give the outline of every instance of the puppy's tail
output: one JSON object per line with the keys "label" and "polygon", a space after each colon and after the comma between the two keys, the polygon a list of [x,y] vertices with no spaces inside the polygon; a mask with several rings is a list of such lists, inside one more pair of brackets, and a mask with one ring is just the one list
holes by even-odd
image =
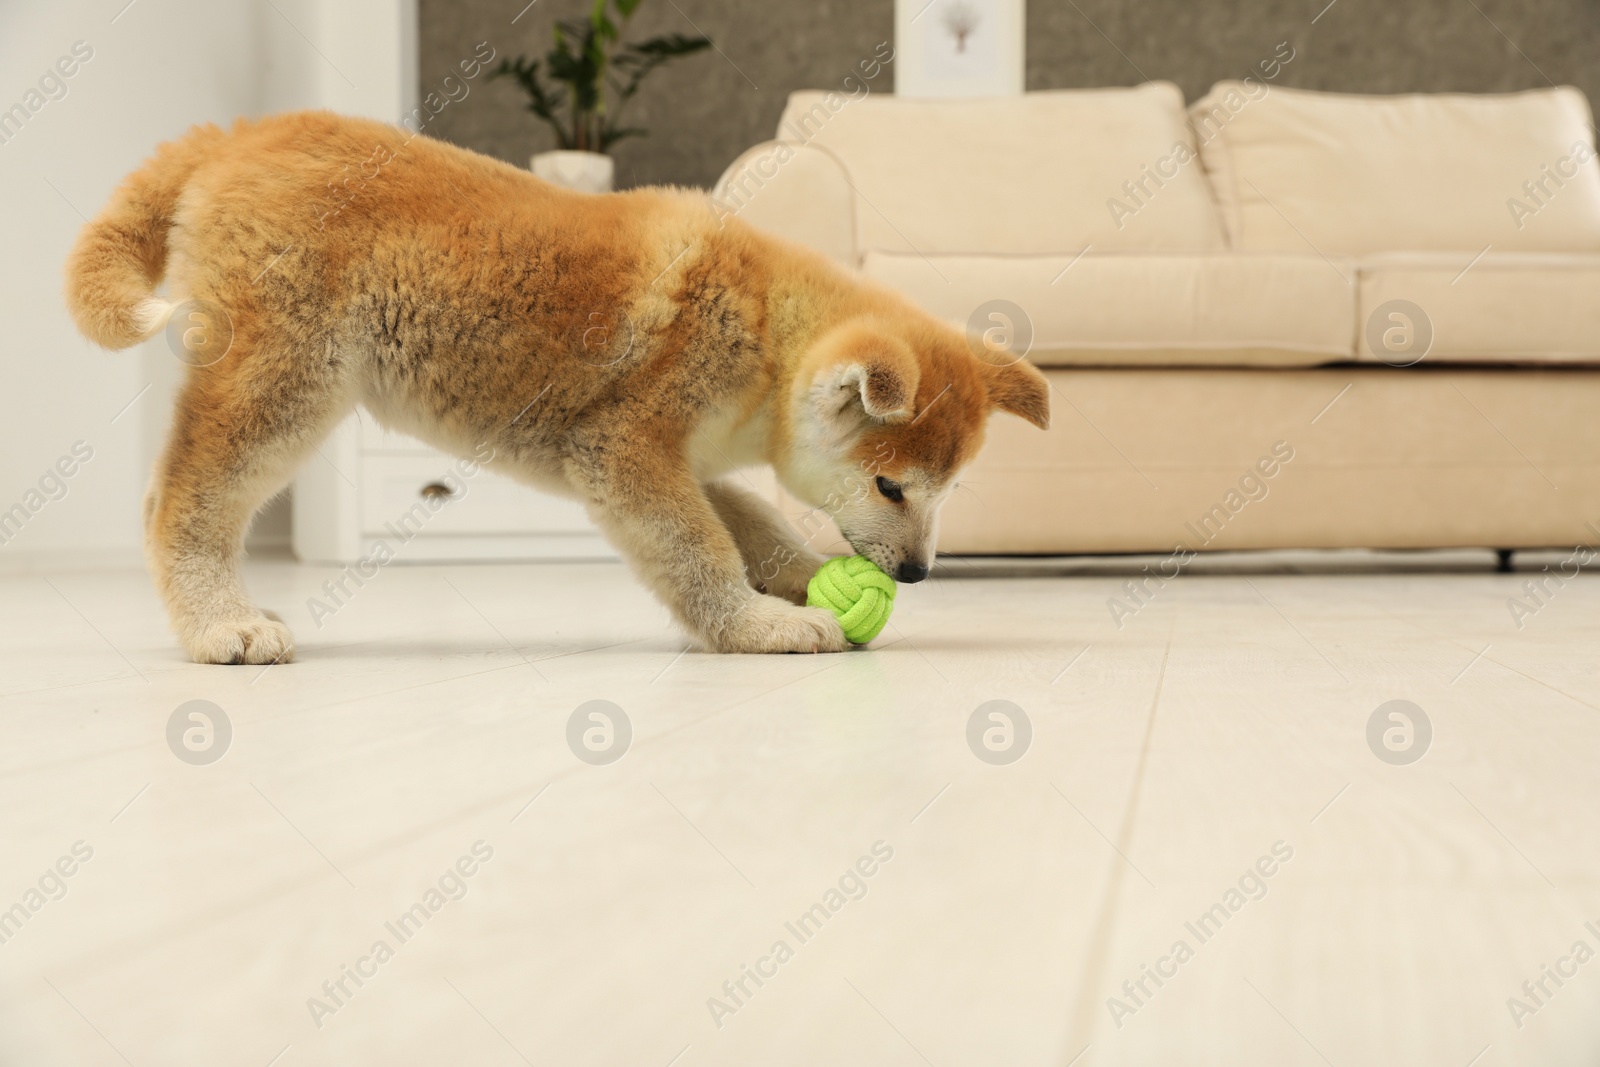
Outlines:
{"label": "puppy's tail", "polygon": [[180,139],[160,146],[153,157],[123,181],[99,216],[83,228],[66,264],[66,302],[77,326],[86,337],[109,349],[124,349],[158,332],[175,306],[154,294],[166,270],[169,233],[178,199],[193,172],[204,162],[226,134],[214,125],[197,126]]}

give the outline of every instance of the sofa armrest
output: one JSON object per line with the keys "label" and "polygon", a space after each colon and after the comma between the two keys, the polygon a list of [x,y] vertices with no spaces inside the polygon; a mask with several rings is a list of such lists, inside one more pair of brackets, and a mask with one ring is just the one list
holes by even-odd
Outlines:
{"label": "sofa armrest", "polygon": [[713,206],[719,217],[736,216],[757,227],[812,248],[855,270],[858,266],[854,189],[843,163],[829,151],[818,146],[782,141],[767,141],[748,149],[729,166],[713,188]]}

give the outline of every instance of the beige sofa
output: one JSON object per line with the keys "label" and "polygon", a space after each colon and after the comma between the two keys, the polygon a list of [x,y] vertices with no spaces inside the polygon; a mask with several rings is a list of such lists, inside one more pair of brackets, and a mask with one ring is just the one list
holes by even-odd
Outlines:
{"label": "beige sofa", "polygon": [[974,343],[1026,352],[1055,386],[1053,426],[1047,434],[1000,416],[991,421],[989,444],[944,512],[940,549],[960,553],[1158,552],[1280,547],[1555,547],[1596,540],[1600,511],[1600,179],[1587,101],[1571,87],[1501,96],[1360,97],[1225,82],[1187,109],[1176,86],[1154,82],[1136,88],[1048,92],[995,100],[934,101],[803,92],[792,96],[774,141],[752,148],[731,166],[714,191],[719,209],[816,248],[972,331]]}

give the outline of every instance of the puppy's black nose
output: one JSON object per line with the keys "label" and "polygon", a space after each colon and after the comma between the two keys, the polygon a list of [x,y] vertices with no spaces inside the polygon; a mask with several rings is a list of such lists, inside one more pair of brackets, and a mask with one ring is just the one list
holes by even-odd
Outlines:
{"label": "puppy's black nose", "polygon": [[929,568],[925,563],[908,561],[900,563],[896,575],[897,581],[908,584],[920,582],[928,576]]}

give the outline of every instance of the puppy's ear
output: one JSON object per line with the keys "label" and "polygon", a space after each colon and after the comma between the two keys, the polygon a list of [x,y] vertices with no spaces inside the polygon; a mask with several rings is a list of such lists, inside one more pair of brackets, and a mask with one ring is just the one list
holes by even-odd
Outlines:
{"label": "puppy's ear", "polygon": [[1048,429],[1050,417],[1050,386],[1044,375],[1030,363],[1019,359],[1002,365],[986,362],[982,363],[984,380],[991,408],[1017,415],[1041,429]]}
{"label": "puppy's ear", "polygon": [[820,413],[830,417],[847,417],[859,412],[876,421],[895,421],[912,416],[921,367],[910,347],[898,337],[867,325],[850,326],[826,339],[822,345],[811,386],[812,398]]}

